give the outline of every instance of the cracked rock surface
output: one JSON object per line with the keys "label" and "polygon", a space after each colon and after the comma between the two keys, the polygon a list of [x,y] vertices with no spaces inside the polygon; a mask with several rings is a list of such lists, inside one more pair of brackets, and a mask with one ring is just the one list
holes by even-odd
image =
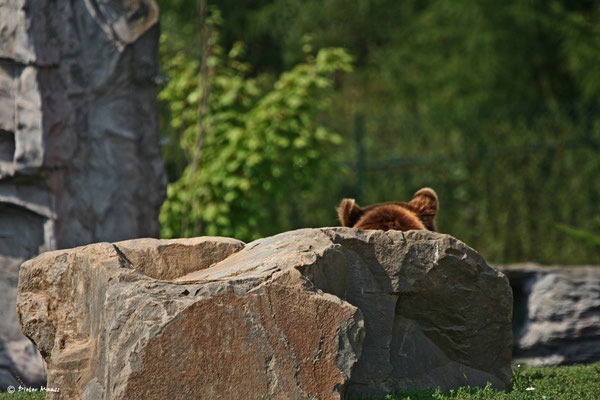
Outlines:
{"label": "cracked rock surface", "polygon": [[[361,231],[348,228],[322,228],[291,231],[244,245],[232,239],[202,238],[161,241],[135,240],[111,244],[105,243],[45,253],[22,265],[19,278],[18,315],[24,333],[34,341],[48,365],[48,387],[60,388],[60,398],[104,399],[143,398],[339,399],[360,391],[381,397],[396,387],[432,387],[453,388],[466,384],[483,386],[488,382],[502,390],[510,383],[512,294],[505,275],[488,266],[474,250],[448,235],[424,231],[397,232]],[[206,251],[211,245],[220,250],[213,253]],[[49,400],[59,395],[49,393]]]}

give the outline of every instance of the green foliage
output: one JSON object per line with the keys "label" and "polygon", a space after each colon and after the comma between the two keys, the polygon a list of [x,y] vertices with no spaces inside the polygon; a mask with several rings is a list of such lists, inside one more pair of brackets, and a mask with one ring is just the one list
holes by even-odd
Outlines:
{"label": "green foliage", "polygon": [[380,71],[382,89],[388,88],[385,99],[393,98],[394,109],[369,98],[363,107],[374,110],[367,117],[367,155],[372,160],[396,160],[404,163],[379,163],[367,173],[364,203],[407,198],[422,185],[432,186],[439,192],[441,205],[438,226],[440,230],[460,238],[478,250],[490,261],[501,263],[531,260],[546,263],[591,263],[600,261],[600,253],[577,238],[557,228],[557,223],[590,230],[600,196],[600,185],[597,177],[600,170],[600,122],[595,81],[600,75],[598,68],[577,64],[582,54],[600,64],[600,52],[590,52],[589,47],[600,49],[600,35],[596,35],[599,8],[580,10],[556,1],[548,8],[546,2],[463,2],[432,1],[427,3],[407,2],[398,11],[399,18],[406,22],[391,31],[389,44],[375,48],[372,57],[375,62],[368,67]]}
{"label": "green foliage", "polygon": [[[597,232],[596,217],[600,198],[600,67],[600,2],[573,2],[568,0],[483,2],[432,0],[358,0],[350,8],[344,0],[220,0],[223,11],[222,40],[228,49],[241,37],[249,47],[245,75],[253,78],[261,91],[281,73],[302,60],[307,32],[316,48],[340,45],[356,56],[355,71],[342,77],[333,75],[335,89],[330,108],[320,115],[319,124],[341,134],[342,142],[330,157],[356,166],[354,114],[365,115],[364,148],[366,156],[365,171],[346,170],[328,183],[321,182],[311,190],[293,194],[284,206],[272,200],[264,204],[267,209],[277,208],[277,214],[269,219],[274,225],[265,231],[274,232],[294,227],[336,224],[333,206],[343,197],[356,197],[360,204],[407,199],[421,186],[432,186],[440,196],[439,230],[456,236],[478,250],[489,262],[504,263],[528,260],[544,263],[600,263],[600,251],[583,232]],[[162,59],[165,66],[182,53],[189,59],[199,59],[194,0],[161,1],[164,35]],[[181,176],[187,160],[178,146],[181,129],[170,128],[164,122],[173,119],[163,112],[163,136],[173,138],[164,151],[171,181]],[[181,51],[163,51],[177,42],[181,44]],[[330,174],[330,169],[314,170],[318,177]],[[194,121],[181,122],[194,131]],[[359,175],[364,177],[361,188],[357,188]],[[170,100],[162,99],[163,111]],[[193,105],[189,114],[197,113]]]}
{"label": "green foliage", "polygon": [[[563,224],[558,224],[557,227],[566,233],[570,236],[578,240],[583,243],[593,247],[600,250],[600,234],[587,229],[582,229],[567,225]],[[598,216],[594,219],[596,227],[600,227],[600,216]]]}
{"label": "green foliage", "polygon": [[[209,56],[208,63],[212,71],[208,77],[207,88],[209,92],[208,110],[200,123],[206,139],[202,150],[202,161],[197,170],[191,164],[186,167],[180,179],[168,186],[168,197],[161,210],[160,218],[163,238],[204,234],[229,236],[249,240],[274,233],[287,228],[284,213],[294,205],[294,199],[312,191],[316,185],[323,184],[338,171],[331,157],[333,146],[341,140],[319,122],[319,115],[328,105],[327,93],[332,89],[332,73],[339,71],[349,71],[351,59],[345,51],[337,48],[323,49],[313,56],[307,54],[305,62],[284,73],[271,85],[247,76],[249,66],[240,60],[244,53],[244,46],[238,43],[226,54],[220,46],[216,36],[212,39],[215,51]],[[164,67],[173,78],[161,92],[159,98],[170,105],[171,129],[181,131],[181,145],[190,160],[197,156],[198,124],[198,106],[202,95],[198,90],[199,61],[188,56],[184,51],[175,51]],[[212,18],[218,22],[218,14],[214,14]]]}

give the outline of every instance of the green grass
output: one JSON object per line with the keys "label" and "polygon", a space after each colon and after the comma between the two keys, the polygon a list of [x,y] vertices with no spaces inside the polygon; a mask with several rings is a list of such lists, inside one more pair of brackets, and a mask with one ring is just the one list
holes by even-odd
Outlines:
{"label": "green grass", "polygon": [[[600,400],[600,362],[589,365],[580,365],[560,367],[540,367],[516,368],[513,372],[513,390],[509,392],[496,391],[490,388],[473,388],[468,386],[442,393],[438,390],[403,390],[395,392],[386,396],[386,400],[471,400],[475,399],[486,400],[587,400]],[[13,394],[5,393],[0,393],[0,400],[16,399],[23,400],[40,400],[45,399],[45,392],[29,393],[17,392]]]}
{"label": "green grass", "polygon": [[463,387],[456,390],[441,392],[437,390],[401,390],[386,396],[386,400],[448,400],[463,399],[468,400],[475,399],[508,400],[600,400],[600,362],[589,365],[580,365],[557,367],[542,367],[514,368],[513,373],[513,390],[509,392],[497,391],[490,387],[482,388]]}
{"label": "green grass", "polygon": [[0,399],[5,400],[9,400],[7,399],[14,400],[12,399],[21,400],[44,400],[46,397],[46,392],[35,392],[31,393],[21,392],[10,393],[4,392],[0,392]]}

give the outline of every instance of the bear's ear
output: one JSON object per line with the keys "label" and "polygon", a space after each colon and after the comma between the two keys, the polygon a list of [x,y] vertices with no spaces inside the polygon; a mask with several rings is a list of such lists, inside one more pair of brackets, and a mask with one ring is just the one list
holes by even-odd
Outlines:
{"label": "bear's ear", "polygon": [[435,231],[436,229],[434,220],[439,207],[437,195],[433,189],[429,188],[422,188],[415,193],[409,204],[416,212],[427,229]]}
{"label": "bear's ear", "polygon": [[342,226],[347,227],[353,227],[363,214],[363,210],[356,204],[354,199],[343,199],[338,210],[338,216]]}

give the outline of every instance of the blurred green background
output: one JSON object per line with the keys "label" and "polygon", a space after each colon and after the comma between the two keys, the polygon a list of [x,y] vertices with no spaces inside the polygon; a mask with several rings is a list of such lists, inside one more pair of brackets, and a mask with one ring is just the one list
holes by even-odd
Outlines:
{"label": "blurred green background", "polygon": [[295,228],[338,225],[335,208],[343,197],[353,197],[362,205],[385,201],[408,201],[416,190],[426,185],[437,190],[441,205],[437,220],[438,230],[455,236],[479,251],[491,263],[534,261],[546,264],[600,264],[600,1],[560,1],[375,0],[220,0],[161,0],[161,66],[165,79],[159,95],[163,152],[170,182],[168,198],[161,211],[162,236],[225,235],[247,241]]}

